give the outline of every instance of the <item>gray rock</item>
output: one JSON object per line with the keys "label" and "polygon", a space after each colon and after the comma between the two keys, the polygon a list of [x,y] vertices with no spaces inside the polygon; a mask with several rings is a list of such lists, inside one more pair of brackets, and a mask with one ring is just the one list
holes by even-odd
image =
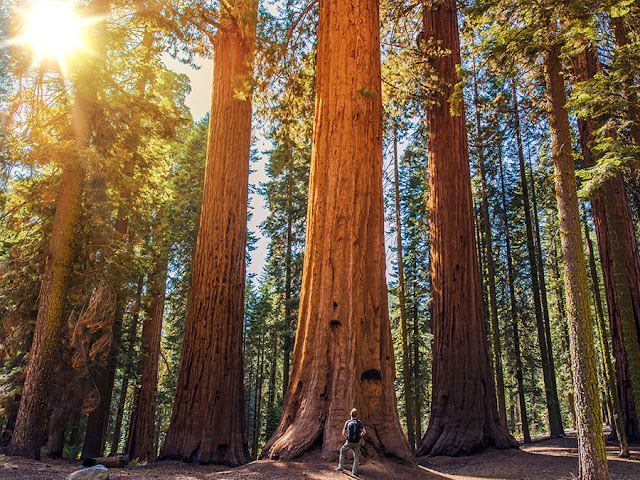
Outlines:
{"label": "gray rock", "polygon": [[101,465],[95,465],[95,466],[76,471],[71,474],[67,477],[67,480],[109,480],[109,470],[105,466]]}

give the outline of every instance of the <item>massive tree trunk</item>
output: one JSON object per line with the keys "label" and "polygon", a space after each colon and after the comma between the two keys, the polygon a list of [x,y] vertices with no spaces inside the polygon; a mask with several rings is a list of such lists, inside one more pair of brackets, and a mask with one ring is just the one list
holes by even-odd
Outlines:
{"label": "massive tree trunk", "polygon": [[[42,444],[48,402],[54,379],[54,372],[57,361],[65,304],[73,263],[75,242],[81,207],[85,172],[84,159],[79,156],[68,161],[64,168],[60,181],[59,192],[42,283],[40,288],[37,320],[33,342],[29,354],[29,362],[26,370],[24,387],[11,442],[8,451],[9,455],[23,456],[36,459],[40,459],[40,448]],[[77,97],[75,109],[86,108],[86,103]],[[89,131],[83,139],[88,143]]]}
{"label": "massive tree trunk", "polygon": [[222,8],[219,28],[214,41],[214,70],[212,103],[202,208],[193,266],[182,357],[171,421],[161,453],[162,459],[177,459],[194,462],[238,465],[250,460],[245,429],[242,345],[244,308],[246,231],[249,165],[251,134],[251,104],[249,92],[243,91],[252,75],[257,7],[257,0],[236,0],[230,3],[231,13]]}
{"label": "massive tree trunk", "polygon": [[515,80],[512,80],[512,90],[514,106],[514,116],[516,127],[521,190],[522,188],[524,216],[526,229],[528,259],[530,268],[538,341],[541,359],[550,432],[550,437],[556,437],[564,434],[555,380],[555,372],[553,368],[553,361],[552,352],[550,348],[551,342],[547,335],[542,307],[537,257],[534,245],[533,230],[529,201],[528,185],[525,168],[522,139],[519,116],[519,108]]}
{"label": "massive tree trunk", "polygon": [[409,367],[409,355],[405,290],[403,257],[401,219],[400,206],[398,161],[397,146],[397,126],[394,121],[393,133],[394,145],[393,156],[394,154],[394,190],[397,254],[398,276],[398,295],[400,308],[402,345],[403,387],[405,398],[405,414],[407,425],[408,435],[408,439],[412,449],[414,449],[416,439],[414,425],[415,418],[413,412],[413,391],[411,383],[411,373]]}
{"label": "massive tree trunk", "polygon": [[474,69],[474,97],[478,142],[478,160],[480,169],[482,196],[483,225],[485,236],[488,282],[489,286],[489,309],[496,385],[499,420],[507,427],[503,369],[502,364],[502,351],[498,319],[495,274],[495,267],[493,255],[493,247],[491,225],[489,214],[487,183],[485,170],[484,147],[481,124],[481,120],[477,82]]}
{"label": "massive tree trunk", "polygon": [[394,390],[395,370],[389,319],[385,267],[382,180],[382,121],[379,30],[379,5],[377,0],[320,0],[319,11],[316,98],[304,269],[298,326],[293,356],[293,365],[281,422],[262,453],[272,459],[291,459],[318,447],[324,458],[334,458],[343,439],[340,433],[352,407],[356,407],[368,431],[363,448],[364,456],[389,456],[412,462],[411,449],[400,427]]}
{"label": "massive tree trunk", "polygon": [[[591,201],[607,304],[615,363],[615,372],[622,415],[627,436],[631,439],[637,439],[640,434],[638,423],[640,403],[640,348],[638,334],[638,325],[640,325],[640,260],[632,223],[627,203],[626,190],[622,176],[619,175],[605,183],[602,189]],[[576,57],[574,67],[577,81],[585,81],[594,76],[599,69],[598,60],[593,50],[587,46],[583,52]],[[578,123],[581,148],[586,165],[590,167],[596,165],[598,156],[588,147],[593,140],[594,123],[592,119],[578,117]]]}
{"label": "massive tree trunk", "polygon": [[429,168],[432,245],[433,319],[433,383],[431,416],[428,428],[417,449],[416,456],[431,455],[461,455],[474,453],[490,446],[501,448],[516,447],[517,443],[500,422],[497,409],[494,376],[491,365],[483,313],[480,273],[478,268],[476,244],[473,233],[472,200],[468,150],[464,111],[462,104],[459,115],[452,115],[447,101],[453,93],[457,79],[456,66],[461,64],[455,0],[446,0],[424,8],[424,37],[441,41],[441,47],[450,51],[450,55],[430,59],[430,66],[436,69],[446,84],[444,96],[429,112]]}
{"label": "massive tree trunk", "polygon": [[[89,146],[94,125],[95,99],[99,83],[96,79],[89,80],[91,75],[96,75],[94,62],[89,60],[75,81],[76,96],[72,113],[72,130],[75,137],[75,147],[63,167],[43,278],[40,288],[38,310],[34,338],[29,354],[29,363],[26,370],[24,388],[12,439],[8,449],[9,454],[39,459],[48,400],[54,380],[53,375],[57,357],[68,288],[71,275],[77,229],[80,218],[85,172],[85,151]],[[106,0],[94,0],[90,13],[105,17],[110,3]],[[96,25],[96,31],[104,29],[104,21]],[[99,34],[94,37],[100,42],[103,35]]]}
{"label": "massive tree trunk", "polygon": [[154,440],[155,432],[156,397],[158,380],[158,365],[160,353],[166,286],[168,271],[168,246],[165,241],[163,229],[160,225],[161,219],[161,213],[157,212],[157,222],[154,226],[154,246],[156,250],[154,256],[154,268],[149,280],[150,286],[148,295],[150,300],[143,326],[141,352],[142,358],[142,371],[138,387],[135,392],[126,445],[124,452],[132,459],[137,459],[149,462],[154,461],[157,453]]}
{"label": "massive tree trunk", "polygon": [[571,145],[570,127],[566,105],[566,94],[560,59],[560,45],[554,44],[543,54],[552,146],[552,154],[555,176],[556,195],[558,206],[560,235],[564,262],[564,271],[573,378],[576,406],[581,480],[609,479],[602,423],[595,354],[593,342],[594,334],[591,321],[586,267],[578,208],[577,187]]}

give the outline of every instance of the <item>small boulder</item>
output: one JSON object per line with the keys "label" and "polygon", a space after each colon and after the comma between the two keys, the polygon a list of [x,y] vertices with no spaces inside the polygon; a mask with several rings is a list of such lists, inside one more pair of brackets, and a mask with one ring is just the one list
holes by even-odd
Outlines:
{"label": "small boulder", "polygon": [[67,478],[67,480],[109,480],[109,470],[105,466],[101,465],[96,465],[89,468],[82,469],[72,473]]}

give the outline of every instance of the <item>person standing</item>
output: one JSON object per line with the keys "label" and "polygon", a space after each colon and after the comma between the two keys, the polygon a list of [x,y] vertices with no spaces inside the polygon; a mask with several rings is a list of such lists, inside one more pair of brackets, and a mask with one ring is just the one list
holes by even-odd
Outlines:
{"label": "person standing", "polygon": [[360,453],[360,444],[361,438],[367,433],[361,421],[356,418],[358,414],[357,409],[353,408],[351,411],[351,418],[345,422],[342,434],[346,439],[346,440],[340,451],[339,464],[336,471],[344,472],[343,468],[344,456],[347,450],[353,450],[354,458],[352,470],[352,474],[356,476]]}

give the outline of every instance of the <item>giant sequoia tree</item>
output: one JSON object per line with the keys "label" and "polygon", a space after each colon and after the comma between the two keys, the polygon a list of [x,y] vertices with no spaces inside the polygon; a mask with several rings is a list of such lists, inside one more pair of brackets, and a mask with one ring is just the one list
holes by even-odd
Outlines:
{"label": "giant sequoia tree", "polygon": [[257,7],[257,0],[235,0],[222,9],[214,44],[214,77],[202,209],[193,266],[182,357],[171,421],[160,458],[174,458],[193,462],[237,465],[245,463],[249,458],[245,426],[242,362],[242,335],[244,311],[245,257],[249,163],[251,135],[251,100],[246,86],[252,73]]}
{"label": "giant sequoia tree", "polygon": [[379,5],[377,0],[320,0],[319,10],[316,99],[304,269],[297,333],[293,356],[293,364],[281,422],[262,454],[273,459],[291,459],[318,446],[325,458],[334,455],[343,440],[340,433],[351,408],[356,406],[369,433],[365,439],[364,450],[367,455],[377,454],[412,461],[409,445],[402,431],[397,413],[394,389],[395,371],[388,312],[385,268],[382,181],[382,122],[379,23]]}
{"label": "giant sequoia tree", "polygon": [[428,59],[431,67],[437,71],[446,85],[439,103],[428,111],[430,204],[432,240],[433,324],[433,369],[432,410],[429,426],[416,451],[416,456],[431,455],[460,455],[472,453],[490,446],[501,448],[516,447],[516,442],[499,420],[494,379],[486,337],[480,276],[474,233],[468,147],[464,114],[454,115],[447,100],[454,94],[457,81],[456,66],[461,64],[455,0],[447,0],[424,7],[423,38],[436,40],[442,48],[449,50],[451,54]]}

